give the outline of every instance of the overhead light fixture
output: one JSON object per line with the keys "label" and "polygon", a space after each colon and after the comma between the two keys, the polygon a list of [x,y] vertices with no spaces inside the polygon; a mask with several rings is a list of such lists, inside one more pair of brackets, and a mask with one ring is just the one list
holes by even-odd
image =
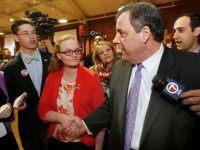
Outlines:
{"label": "overhead light fixture", "polygon": [[124,5],[123,5],[119,7],[118,10],[119,11],[123,9],[124,7]]}
{"label": "overhead light fixture", "polygon": [[15,20],[12,18],[9,19],[11,23],[12,22]]}
{"label": "overhead light fixture", "polygon": [[4,33],[0,32],[0,35],[4,35]]}
{"label": "overhead light fixture", "polygon": [[55,10],[55,8],[52,4],[52,6],[50,6],[50,10],[53,11]]}
{"label": "overhead light fixture", "polygon": [[59,23],[63,23],[61,24],[67,23],[67,19],[63,18],[61,18],[60,20],[59,18]]}

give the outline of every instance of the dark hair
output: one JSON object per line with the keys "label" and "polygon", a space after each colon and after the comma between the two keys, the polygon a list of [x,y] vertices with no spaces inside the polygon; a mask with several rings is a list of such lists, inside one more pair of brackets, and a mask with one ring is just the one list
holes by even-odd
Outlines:
{"label": "dark hair", "polygon": [[185,13],[183,14],[176,19],[176,20],[180,18],[185,16],[189,17],[190,21],[190,26],[193,32],[194,30],[194,29],[200,26],[200,14],[198,13]]}
{"label": "dark hair", "polygon": [[19,26],[26,24],[30,24],[30,25],[34,26],[32,23],[27,20],[15,20],[13,24],[11,26],[11,31],[12,33],[17,35],[19,28]]}
{"label": "dark hair", "polygon": [[139,3],[132,3],[126,6],[125,6],[119,11],[118,12],[116,16],[116,20],[122,13],[127,12],[129,12],[130,13],[129,18],[129,20],[131,24],[134,28],[136,32],[140,32],[141,30],[144,26],[148,26],[154,37],[154,40],[160,42],[163,40],[164,32],[163,24],[160,12],[158,10],[155,6],[149,3],[141,2],[137,2]]}
{"label": "dark hair", "polygon": [[[189,17],[190,21],[190,26],[193,33],[195,29],[196,28],[200,26],[200,14],[198,13],[185,13],[183,14],[176,19],[177,20],[182,17],[187,16],[185,17]],[[198,43],[200,43],[200,33],[198,36]]]}

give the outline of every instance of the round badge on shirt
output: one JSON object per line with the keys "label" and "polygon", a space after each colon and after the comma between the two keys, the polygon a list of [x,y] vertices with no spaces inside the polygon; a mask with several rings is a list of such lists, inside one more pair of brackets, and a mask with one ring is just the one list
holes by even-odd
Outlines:
{"label": "round badge on shirt", "polygon": [[28,71],[26,69],[22,69],[24,70],[21,70],[21,75],[22,77],[26,77],[28,75]]}

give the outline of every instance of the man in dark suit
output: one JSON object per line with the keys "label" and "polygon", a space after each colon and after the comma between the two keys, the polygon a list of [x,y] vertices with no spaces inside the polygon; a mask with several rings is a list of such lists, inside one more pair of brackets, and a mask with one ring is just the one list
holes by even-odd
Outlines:
{"label": "man in dark suit", "polygon": [[27,94],[27,98],[23,106],[26,104],[26,108],[19,112],[19,131],[23,146],[25,150],[35,150],[44,149],[44,145],[45,127],[41,120],[39,118],[37,113],[37,109],[40,95],[45,80],[48,72],[48,66],[50,59],[50,54],[43,52],[36,48],[37,42],[37,36],[36,31],[34,27],[30,22],[23,20],[19,20],[14,22],[11,28],[13,35],[15,41],[19,43],[20,49],[15,58],[9,63],[4,67],[5,81],[8,92],[9,97],[11,102],[14,102],[15,99],[23,93],[26,92]]}
{"label": "man in dark suit", "polygon": [[[122,51],[122,59],[116,63],[112,71],[110,85],[110,95],[108,100],[104,102],[104,104],[88,117],[84,119],[84,123],[78,122],[81,120],[73,120],[80,124],[78,134],[80,134],[86,131],[93,134],[98,133],[101,128],[106,127],[110,122],[111,126],[109,145],[110,145],[109,149],[116,150],[128,150],[132,149],[149,150],[167,150],[171,149],[180,150],[185,150],[200,149],[199,137],[200,133],[200,125],[198,116],[180,103],[180,99],[176,101],[162,95],[158,92],[154,90],[152,82],[153,77],[157,74],[171,78],[185,85],[186,89],[187,90],[200,88],[200,67],[199,56],[192,53],[183,52],[169,49],[160,42],[163,40],[163,28],[161,16],[157,9],[153,5],[145,3],[134,3],[122,8],[118,13],[116,17],[116,35],[113,42],[117,44]],[[139,91],[136,96],[128,96],[136,89],[132,89],[132,83],[139,82],[135,80],[135,78],[141,79]],[[128,105],[129,100],[138,96],[138,101],[133,104]],[[130,129],[128,120],[132,114],[136,117],[129,122],[134,123]],[[136,111],[129,113],[133,107]]]}

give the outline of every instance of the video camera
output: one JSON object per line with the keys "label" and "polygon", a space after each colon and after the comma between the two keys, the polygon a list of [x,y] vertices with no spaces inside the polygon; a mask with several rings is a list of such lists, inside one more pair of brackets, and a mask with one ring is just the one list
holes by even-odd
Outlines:
{"label": "video camera", "polygon": [[33,23],[36,29],[37,33],[41,38],[52,37],[54,35],[55,31],[55,26],[57,23],[57,19],[52,18],[48,18],[48,14],[47,14],[40,12],[32,12],[26,11],[25,13],[26,17],[30,18],[32,23]]}

